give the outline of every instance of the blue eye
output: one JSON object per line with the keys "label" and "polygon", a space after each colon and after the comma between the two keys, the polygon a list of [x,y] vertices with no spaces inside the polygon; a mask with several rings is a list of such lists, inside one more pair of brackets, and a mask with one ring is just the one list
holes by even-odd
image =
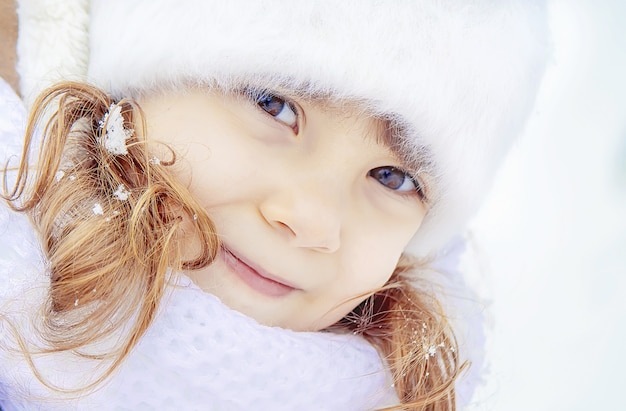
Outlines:
{"label": "blue eye", "polygon": [[282,98],[267,92],[256,92],[252,94],[254,102],[264,111],[278,121],[293,129],[297,132],[298,122],[297,123],[298,118],[297,111],[293,104]]}
{"label": "blue eye", "polygon": [[423,196],[422,188],[416,180],[403,170],[389,166],[383,166],[370,170],[368,174],[370,176],[377,180],[382,185],[392,190],[407,193],[411,193],[415,192],[421,196]]}

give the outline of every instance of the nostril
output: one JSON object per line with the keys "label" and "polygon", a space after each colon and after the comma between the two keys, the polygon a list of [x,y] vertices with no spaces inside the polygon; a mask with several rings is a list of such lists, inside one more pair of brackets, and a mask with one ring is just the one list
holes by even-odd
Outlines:
{"label": "nostril", "polygon": [[296,237],[297,234],[296,233],[288,224],[284,223],[281,221],[275,221],[275,223],[278,227],[278,228],[294,237]]}
{"label": "nostril", "polygon": [[312,198],[311,193],[316,190],[304,190],[299,192],[287,191],[288,195],[274,195],[267,198],[259,205],[260,214],[265,221],[270,226],[293,246],[300,248],[308,248],[329,253],[337,250],[340,242],[341,220],[339,213],[340,206],[336,206],[329,201],[322,201],[318,198]]}
{"label": "nostril", "polygon": [[290,243],[298,247],[314,249],[326,253],[331,253],[337,250],[339,246],[339,234],[334,232],[333,228],[325,227],[320,223],[312,223],[312,225],[304,224],[296,227],[292,224],[288,224],[282,221],[274,220],[271,224],[287,238],[288,238]]}

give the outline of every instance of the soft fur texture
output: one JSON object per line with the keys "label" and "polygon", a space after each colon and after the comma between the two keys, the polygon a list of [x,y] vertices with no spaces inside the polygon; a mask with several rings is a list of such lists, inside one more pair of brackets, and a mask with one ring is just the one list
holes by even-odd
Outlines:
{"label": "soft fur texture", "polygon": [[436,179],[430,188],[436,203],[411,247],[419,256],[438,248],[454,234],[478,206],[498,164],[528,115],[543,68],[545,27],[544,7],[540,2],[528,0],[454,2],[435,0],[381,2],[357,0],[329,1],[188,1],[183,4],[174,0],[115,1],[93,0],[90,30],[91,53],[88,78],[119,96],[127,95],[131,90],[143,91],[191,82],[236,87],[250,83],[271,88],[281,84],[332,97],[361,100],[367,110],[394,118],[406,128],[410,137],[408,151],[415,155],[425,147],[433,166],[430,172]]}
{"label": "soft fur texture", "polygon": [[89,50],[88,46],[89,0],[17,0],[19,25],[18,42],[17,46],[18,58],[17,68],[20,78],[20,88],[22,95],[27,103],[32,102],[42,89],[57,81],[64,80],[83,80],[87,67]]}
{"label": "soft fur texture", "polygon": [[[519,134],[528,115],[544,68],[547,47],[545,6],[542,1],[524,0],[454,2],[437,0],[400,0],[388,3],[371,0],[301,1],[190,0],[183,3],[175,0],[92,0],[91,5],[89,64],[87,79],[121,97],[191,83],[232,87],[250,84],[267,87],[290,86],[312,93],[362,101],[364,110],[393,119],[407,131],[406,155],[424,159],[433,182],[429,188],[434,205],[409,249],[420,256],[438,249],[459,230],[477,208],[492,180],[494,172],[514,138]],[[77,42],[59,53],[84,57],[83,43]],[[87,6],[83,1],[73,0],[74,5],[83,9],[67,13],[81,17]],[[64,1],[22,0],[22,4],[39,3],[58,3],[68,7]],[[22,52],[21,63],[28,57]]]}

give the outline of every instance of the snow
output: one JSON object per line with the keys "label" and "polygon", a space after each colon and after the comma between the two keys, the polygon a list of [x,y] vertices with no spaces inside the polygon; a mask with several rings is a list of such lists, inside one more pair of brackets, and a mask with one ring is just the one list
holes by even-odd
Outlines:
{"label": "snow", "polygon": [[114,198],[115,198],[120,201],[124,201],[128,200],[130,193],[127,188],[123,185],[119,185],[115,192],[113,194]]}
{"label": "snow", "polygon": [[622,408],[621,383],[626,365],[626,241],[626,82],[626,27],[621,23],[626,14],[626,3],[615,0],[600,2],[588,0],[554,0],[549,3],[554,40],[554,54],[534,114],[523,138],[514,149],[498,177],[491,196],[472,224],[474,236],[482,252],[481,258],[488,269],[481,291],[491,299],[488,354],[491,365],[486,385],[479,393],[479,402],[470,409],[483,411],[614,410]]}
{"label": "snow", "polygon": [[93,214],[98,215],[103,215],[103,209],[100,203],[95,203],[92,209]]}
{"label": "snow", "polygon": [[103,143],[108,152],[114,155],[124,155],[128,154],[126,142],[132,135],[134,131],[124,128],[124,119],[121,112],[121,106],[116,104],[112,104],[102,120],[101,125],[106,131]]}

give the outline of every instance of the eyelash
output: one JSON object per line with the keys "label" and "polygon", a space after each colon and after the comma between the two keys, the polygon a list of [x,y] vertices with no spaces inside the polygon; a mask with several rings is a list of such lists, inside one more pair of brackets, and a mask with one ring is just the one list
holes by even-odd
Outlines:
{"label": "eyelash", "polygon": [[[265,90],[249,89],[245,89],[244,94],[249,97],[256,106],[265,113],[280,123],[292,129],[297,135],[299,130],[298,121],[300,117],[300,111],[296,104],[288,99]],[[269,105],[277,102],[279,107],[273,109],[279,112],[272,112],[272,108],[268,107],[263,107],[263,103]],[[289,112],[284,111],[288,108]]]}
{"label": "eyelash", "polygon": [[[414,196],[416,193],[424,202],[426,199],[422,185],[409,173],[399,168],[391,166],[381,166],[383,167],[378,167],[369,171],[368,175],[375,179],[382,185],[400,195],[409,196]],[[389,187],[378,179],[380,178],[389,177],[393,172],[398,172],[402,173],[402,181],[397,188]],[[414,189],[403,191],[399,190],[406,182],[408,180],[414,185]],[[382,172],[388,173],[384,176],[375,174]]]}

